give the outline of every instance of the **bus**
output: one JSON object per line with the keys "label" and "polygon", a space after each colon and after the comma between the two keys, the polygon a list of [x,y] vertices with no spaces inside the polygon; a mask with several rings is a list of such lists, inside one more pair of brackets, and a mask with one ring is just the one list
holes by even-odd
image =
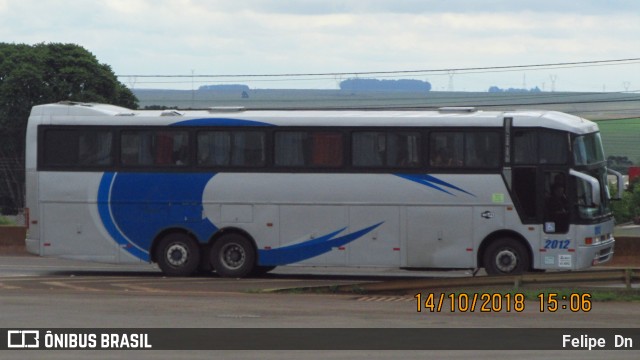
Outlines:
{"label": "bus", "polygon": [[485,269],[488,274],[517,274],[532,270],[578,270],[609,261],[614,254],[613,222],[607,176],[614,173],[622,186],[621,175],[607,168],[597,124],[585,119],[554,111],[480,111],[473,108],[442,108],[436,111],[406,110],[248,110],[233,107],[186,111],[139,111],[104,104],[64,102],[33,107],[26,134],[26,185],[29,226],[26,246],[30,254],[113,263],[155,262],[167,276],[187,276],[200,271],[214,271],[222,277],[242,277],[264,273],[278,266],[391,267],[413,269]]}

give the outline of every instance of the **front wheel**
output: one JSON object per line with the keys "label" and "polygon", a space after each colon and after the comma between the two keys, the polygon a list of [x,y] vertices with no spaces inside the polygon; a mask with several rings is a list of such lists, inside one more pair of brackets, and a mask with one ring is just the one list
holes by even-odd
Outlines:
{"label": "front wheel", "polygon": [[521,274],[527,271],[530,267],[530,256],[525,246],[520,242],[514,239],[508,238],[501,238],[492,242],[486,249],[483,257],[483,261],[486,272],[490,275],[510,275]]}
{"label": "front wheel", "polygon": [[200,254],[199,247],[192,238],[185,234],[179,233],[172,233],[163,237],[157,247],[156,252],[156,258],[158,265],[164,274],[168,276],[189,276],[193,274],[197,268],[200,261]]}
{"label": "front wheel", "polygon": [[222,277],[234,277],[238,278],[247,276],[252,272],[255,266],[256,254],[253,246],[250,240],[241,235],[232,233],[224,235],[217,240],[213,246],[210,254],[211,258],[211,262],[217,273]]}

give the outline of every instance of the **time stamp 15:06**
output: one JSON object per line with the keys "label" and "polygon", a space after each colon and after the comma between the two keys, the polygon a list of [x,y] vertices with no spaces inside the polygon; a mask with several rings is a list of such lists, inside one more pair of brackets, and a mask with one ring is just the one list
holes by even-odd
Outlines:
{"label": "time stamp 15:06", "polygon": [[[440,312],[444,311],[457,312],[521,312],[525,310],[525,295],[522,293],[438,293],[417,293],[414,297],[416,300],[417,312],[427,311],[432,312]],[[541,312],[555,312],[559,311],[582,312],[589,312],[592,308],[591,294],[587,293],[573,293],[569,294],[549,293],[539,293],[536,297],[538,304],[538,310]]]}

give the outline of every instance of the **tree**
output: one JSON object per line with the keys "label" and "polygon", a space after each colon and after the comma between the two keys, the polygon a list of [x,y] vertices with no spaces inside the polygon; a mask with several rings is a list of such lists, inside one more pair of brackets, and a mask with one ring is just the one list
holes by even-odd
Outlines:
{"label": "tree", "polygon": [[31,108],[36,105],[61,101],[102,102],[137,109],[137,99],[127,87],[118,81],[110,66],[100,63],[94,55],[79,45],[57,43],[32,45],[0,43],[0,199],[5,199],[3,207],[7,207],[6,199],[10,199],[15,207],[23,206],[24,188],[24,146],[26,125]]}

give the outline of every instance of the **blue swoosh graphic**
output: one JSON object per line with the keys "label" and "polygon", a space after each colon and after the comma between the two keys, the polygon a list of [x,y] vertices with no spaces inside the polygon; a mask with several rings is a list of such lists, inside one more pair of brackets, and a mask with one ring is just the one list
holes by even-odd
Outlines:
{"label": "blue swoosh graphic", "polygon": [[100,183],[98,193],[98,208],[100,217],[107,231],[114,240],[131,254],[144,261],[150,261],[149,251],[153,241],[162,230],[172,228],[188,229],[203,244],[219,229],[208,219],[203,217],[202,199],[205,186],[215,174],[207,173],[104,173]]}
{"label": "blue swoosh graphic", "polygon": [[276,266],[289,264],[309,259],[326,253],[337,247],[343,246],[363,236],[381,225],[383,222],[371,226],[343,236],[335,238],[334,237],[346,229],[346,227],[316,239],[311,240],[301,243],[274,249],[264,249],[258,250],[259,265],[268,266]]}
{"label": "blue swoosh graphic", "polygon": [[452,184],[446,182],[431,175],[425,174],[395,174],[396,176],[427,186],[448,194],[454,196],[456,195],[442,187],[444,187],[462,192],[475,197],[477,196],[471,193]]}

